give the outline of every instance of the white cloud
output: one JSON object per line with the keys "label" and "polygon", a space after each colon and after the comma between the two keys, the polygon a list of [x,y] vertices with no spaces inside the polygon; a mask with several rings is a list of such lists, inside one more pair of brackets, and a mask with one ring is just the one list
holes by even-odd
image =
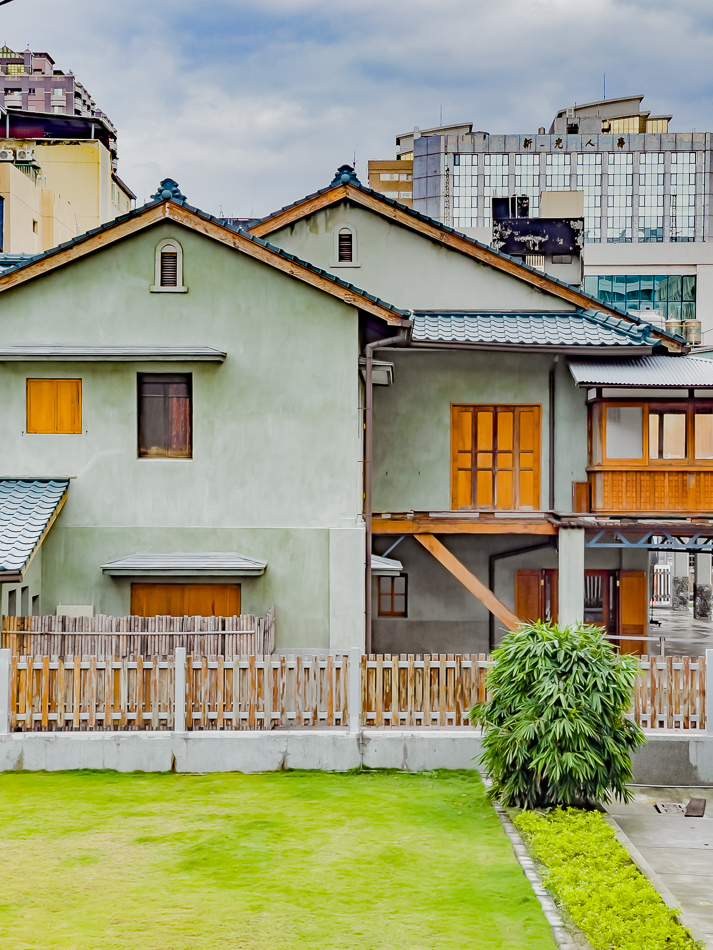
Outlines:
{"label": "white cloud", "polygon": [[358,152],[358,172],[365,177],[367,158],[391,156],[396,132],[438,124],[441,106],[444,121],[470,120],[488,131],[528,132],[549,123],[556,108],[600,97],[605,71],[609,96],[644,92],[648,109],[674,113],[673,129],[713,129],[709,64],[713,51],[711,6],[700,0],[583,0],[434,0],[357,0],[347,7],[328,0],[141,0],[64,0],[17,0],[0,9],[4,42],[50,51],[60,68],[72,68],[119,129],[120,174],[143,200],[163,176],[175,177],[191,202],[215,214],[263,214],[327,184],[336,166]]}

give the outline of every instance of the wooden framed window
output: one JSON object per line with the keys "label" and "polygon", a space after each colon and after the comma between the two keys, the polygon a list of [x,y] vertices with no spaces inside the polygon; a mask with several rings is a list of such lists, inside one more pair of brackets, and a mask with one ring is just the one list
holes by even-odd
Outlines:
{"label": "wooden framed window", "polygon": [[192,458],[192,374],[138,374],[138,454],[140,458],[166,457],[171,458]]}
{"label": "wooden framed window", "polygon": [[343,224],[336,227],[334,231],[334,245],[333,258],[331,266],[336,267],[359,267],[357,248],[357,234],[355,229],[351,225]]}
{"label": "wooden framed window", "polygon": [[650,466],[660,468],[684,468],[690,466],[705,466],[713,463],[713,402],[700,400],[682,399],[675,402],[643,402],[613,403],[603,401],[592,405],[591,417],[592,423],[591,465],[607,467]]}
{"label": "wooden framed window", "polygon": [[239,584],[187,584],[155,583],[131,583],[131,614],[137,616],[230,616],[239,615],[241,611],[241,589]]}
{"label": "wooden framed window", "polygon": [[648,453],[649,459],[667,459],[685,460],[688,454],[687,449],[687,415],[685,406],[678,410],[655,407],[649,407],[648,416]]}
{"label": "wooden framed window", "polygon": [[472,508],[487,510],[539,510],[540,501],[541,407],[536,405],[453,405],[452,410],[452,481],[451,489],[453,509]]}
{"label": "wooden framed window", "polygon": [[378,576],[378,617],[407,617],[407,575],[403,574],[394,577]]}
{"label": "wooden framed window", "polygon": [[82,379],[62,379],[28,378],[26,382],[26,424],[28,433],[69,434],[80,434],[82,430]]}

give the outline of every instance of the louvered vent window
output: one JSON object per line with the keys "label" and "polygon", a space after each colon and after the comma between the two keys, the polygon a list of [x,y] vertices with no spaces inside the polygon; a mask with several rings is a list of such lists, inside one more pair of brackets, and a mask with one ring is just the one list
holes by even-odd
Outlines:
{"label": "louvered vent window", "polygon": [[338,261],[348,263],[353,261],[353,236],[351,231],[343,230],[338,233]]}
{"label": "louvered vent window", "polygon": [[178,286],[178,255],[176,251],[170,250],[161,251],[160,274],[160,285],[163,287],[174,287]]}

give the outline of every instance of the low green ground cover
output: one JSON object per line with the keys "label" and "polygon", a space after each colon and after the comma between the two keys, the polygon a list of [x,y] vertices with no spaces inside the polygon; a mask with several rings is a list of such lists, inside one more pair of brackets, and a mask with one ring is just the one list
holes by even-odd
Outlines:
{"label": "low green ground cover", "polygon": [[544,883],[565,907],[573,921],[588,937],[595,950],[691,950],[698,945],[679,922],[675,914],[662,900],[654,888],[636,868],[600,812],[571,809],[557,809],[548,813],[522,812],[512,819],[525,838],[534,857],[545,866]]}
{"label": "low green ground cover", "polygon": [[257,775],[129,775],[71,772],[0,774],[0,946],[5,950],[218,950],[292,950],[337,947],[341,950],[468,950],[555,950],[549,928],[475,773],[362,773],[343,775],[291,772]]}

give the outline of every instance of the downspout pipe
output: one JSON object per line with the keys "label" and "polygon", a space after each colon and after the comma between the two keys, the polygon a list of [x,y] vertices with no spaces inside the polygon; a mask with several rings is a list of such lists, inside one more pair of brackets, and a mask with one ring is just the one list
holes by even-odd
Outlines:
{"label": "downspout pipe", "polygon": [[366,528],[365,603],[365,653],[371,653],[372,641],[372,580],[371,561],[372,539],[372,458],[373,436],[372,420],[373,414],[373,355],[375,350],[408,343],[410,326],[401,328],[394,336],[367,344],[364,349],[365,357],[365,407],[364,430],[364,516]]}
{"label": "downspout pipe", "polygon": [[548,414],[549,418],[549,451],[548,455],[549,469],[549,502],[548,507],[550,511],[554,511],[555,507],[555,448],[556,426],[555,406],[556,394],[556,371],[559,357],[555,355],[549,373],[549,410]]}
{"label": "downspout pipe", "polygon": [[[499,560],[547,548],[554,548],[556,544],[556,540],[553,536],[544,541],[528,546],[524,546],[503,552],[494,554],[489,556],[488,573],[488,587],[490,591],[494,593],[495,575],[495,563]],[[494,617],[492,613],[489,613],[489,653],[494,649]]]}

